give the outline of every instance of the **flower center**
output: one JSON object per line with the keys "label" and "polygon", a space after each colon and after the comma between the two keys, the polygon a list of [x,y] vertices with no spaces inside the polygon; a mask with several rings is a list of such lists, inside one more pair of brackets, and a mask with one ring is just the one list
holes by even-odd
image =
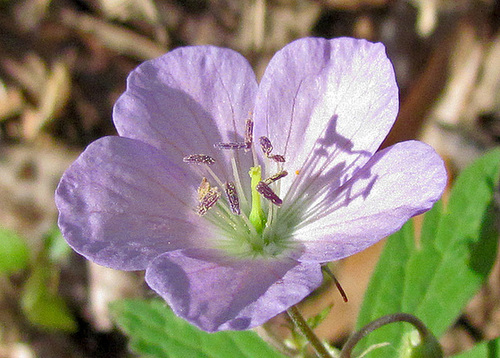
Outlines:
{"label": "flower center", "polygon": [[[198,164],[200,168],[206,170],[205,174],[217,183],[219,187],[212,187],[204,175],[198,190],[198,205],[195,211],[221,230],[221,247],[232,254],[246,256],[276,256],[286,248],[289,240],[292,225],[284,228],[278,228],[274,223],[278,208],[282,205],[282,201],[275,191],[279,188],[275,183],[288,174],[282,167],[285,162],[284,156],[277,154],[272,154],[273,148],[270,140],[266,137],[259,138],[260,147],[269,164],[275,163],[278,167],[278,172],[266,179],[262,180],[262,167],[258,163],[252,136],[253,130],[253,120],[247,119],[245,127],[244,142],[216,143],[215,148],[231,151],[232,160],[231,161],[234,180],[222,182],[211,168],[216,162],[214,158],[204,154],[194,154],[184,158],[185,163]],[[247,198],[242,183],[246,181],[240,176],[240,169],[236,164],[235,151],[251,152],[254,164],[250,169],[248,173],[250,177],[250,192],[251,198]],[[263,205],[262,198],[268,201],[269,205]],[[221,195],[219,186],[226,195]]]}

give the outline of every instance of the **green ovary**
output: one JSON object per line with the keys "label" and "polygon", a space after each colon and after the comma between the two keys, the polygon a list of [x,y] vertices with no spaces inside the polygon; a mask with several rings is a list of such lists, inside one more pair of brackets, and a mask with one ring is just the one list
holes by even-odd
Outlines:
{"label": "green ovary", "polygon": [[258,234],[262,234],[264,228],[266,223],[267,219],[262,209],[261,204],[261,197],[256,188],[257,184],[262,180],[261,173],[261,166],[257,166],[251,168],[249,172],[251,179],[251,192],[252,200],[251,211],[249,217],[250,222],[255,228]]}

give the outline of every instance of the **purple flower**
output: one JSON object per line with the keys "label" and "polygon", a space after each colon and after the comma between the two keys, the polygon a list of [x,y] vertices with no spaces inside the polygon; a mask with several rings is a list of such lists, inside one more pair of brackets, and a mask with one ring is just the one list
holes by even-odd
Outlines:
{"label": "purple flower", "polygon": [[235,51],[209,46],[184,47],[142,64],[129,75],[126,91],[114,106],[114,122],[120,136],[102,138],[91,144],[64,174],[56,193],[60,227],[68,243],[79,253],[98,264],[121,270],[146,270],[146,282],[164,298],[177,314],[204,330],[247,329],[261,324],[300,301],[322,283],[321,264],[353,255],[399,229],[410,217],[428,210],[440,196],[446,183],[446,173],[441,159],[428,145],[415,141],[406,141],[376,152],[394,122],[398,109],[398,91],[392,66],[386,56],[383,45],[347,38],[330,40],[307,38],[290,43],[273,57],[259,85],[248,62]]}

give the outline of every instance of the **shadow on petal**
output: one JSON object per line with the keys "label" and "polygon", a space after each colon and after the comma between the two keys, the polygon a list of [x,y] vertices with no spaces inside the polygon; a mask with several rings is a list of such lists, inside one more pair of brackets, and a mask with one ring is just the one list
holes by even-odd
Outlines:
{"label": "shadow on petal", "polygon": [[[347,205],[352,200],[359,196],[367,196],[376,178],[361,192],[352,193],[350,179],[359,172],[360,167],[355,165],[360,157],[371,157],[371,153],[364,150],[354,150],[354,142],[338,133],[336,129],[338,116],[334,114],[328,122],[323,134],[316,142],[308,159],[300,171],[300,176],[296,179],[287,195],[293,207],[301,207],[302,217],[298,222],[302,222],[301,226],[321,215],[326,211],[330,212],[343,205]],[[366,178],[371,176],[369,171],[364,171],[361,177]],[[345,156],[357,156],[357,159],[349,159]]]}
{"label": "shadow on petal", "polygon": [[[355,174],[359,167],[355,167],[357,159],[347,159],[346,156],[365,157],[371,157],[371,153],[364,150],[354,150],[355,143],[349,139],[343,136],[336,131],[338,116],[334,114],[327,123],[323,135],[317,139],[306,161],[300,170],[300,175],[293,184],[288,194],[292,197],[299,197],[309,193],[315,193],[326,186],[335,188],[339,187],[348,180]],[[351,164],[346,165],[347,161]]]}

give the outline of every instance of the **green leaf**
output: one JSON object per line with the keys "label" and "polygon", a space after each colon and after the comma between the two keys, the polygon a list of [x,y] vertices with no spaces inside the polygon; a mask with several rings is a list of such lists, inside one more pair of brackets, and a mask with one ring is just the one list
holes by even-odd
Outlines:
{"label": "green leaf", "polygon": [[13,231],[2,228],[0,228],[0,273],[9,274],[18,270],[26,268],[29,261],[29,250],[24,240]]}
{"label": "green leaf", "polygon": [[64,299],[58,295],[59,271],[60,269],[58,265],[66,257],[69,252],[69,247],[64,240],[58,228],[55,227],[44,235],[44,245],[38,254],[33,264],[32,270],[24,287],[21,299],[21,307],[24,314],[31,323],[43,329],[50,330],[60,330],[68,332],[74,332],[78,329],[77,324]]}
{"label": "green leaf", "polygon": [[21,305],[23,312],[30,322],[35,325],[48,330],[61,330],[74,333],[77,329],[77,325],[63,299],[52,292],[49,288],[49,284],[51,280],[51,273],[49,267],[42,265],[38,265],[34,269],[27,281],[24,288],[21,301]]}
{"label": "green leaf", "polygon": [[46,254],[48,258],[51,263],[59,263],[67,259],[72,251],[72,250],[63,237],[57,225],[56,225],[46,233],[44,237],[44,243]]}
{"label": "green leaf", "polygon": [[334,304],[330,304],[316,315],[307,319],[307,324],[311,327],[309,328],[314,329],[322,323],[327,317],[331,310]]}
{"label": "green leaf", "polygon": [[227,358],[238,357],[257,358],[261,357],[278,358],[285,357],[275,351],[263,341],[254,331],[229,331],[213,333],[208,333],[200,330],[174,314],[162,301],[154,300],[149,302],[129,299],[115,302],[111,306],[111,311],[116,323],[130,338],[130,346],[132,350],[144,357],[181,358]]}
{"label": "green leaf", "polygon": [[[376,268],[372,276],[364,298],[358,318],[358,329],[378,318],[387,314],[401,312],[403,311],[401,299],[404,285],[405,265],[408,261],[411,255],[415,252],[414,240],[414,227],[412,221],[408,221],[400,230],[392,235],[388,238]],[[364,351],[373,345],[389,341],[394,344],[399,342],[403,336],[402,324],[390,324],[384,326],[373,332],[359,344],[359,349]],[[379,357],[396,356],[397,347],[393,345],[388,345],[375,349],[368,354],[367,357]]]}
{"label": "green leaf", "polygon": [[487,342],[483,342],[475,346],[471,349],[467,351],[454,356],[454,357],[459,358],[496,358],[500,357],[500,338],[498,338]]}
{"label": "green leaf", "polygon": [[[419,241],[413,238],[413,231],[411,223],[407,223],[400,232],[393,234],[388,240],[367,290],[358,321],[358,327],[362,327],[369,322],[383,315],[399,312],[411,313],[421,319],[435,336],[441,336],[454,321],[468,301],[472,298],[486,278],[494,262],[497,249],[497,234],[494,224],[493,195],[500,176],[500,148],[488,153],[476,161],[459,175],[451,192],[447,208],[443,210],[441,203],[436,204],[432,210],[426,214]],[[390,342],[391,346],[383,347],[370,353],[368,357],[383,357],[393,355],[400,345],[404,333],[410,329],[410,325],[392,324],[383,327],[368,336],[361,344],[365,349],[371,345],[383,342]]]}
{"label": "green leaf", "polygon": [[[500,148],[486,154],[461,173],[452,189],[446,212],[441,216],[434,240],[430,237],[425,239],[428,244],[422,255],[433,254],[436,259],[426,259],[425,263],[428,273],[428,280],[420,280],[418,289],[421,300],[404,308],[414,311],[416,316],[420,317],[433,333],[440,337],[454,321],[467,303],[474,295],[486,279],[495,261],[498,243],[498,233],[495,227],[495,214],[493,206],[494,194],[498,184],[500,173]],[[412,277],[419,276],[421,268],[416,266],[409,273]],[[415,291],[409,290],[407,295],[412,295]]]}

